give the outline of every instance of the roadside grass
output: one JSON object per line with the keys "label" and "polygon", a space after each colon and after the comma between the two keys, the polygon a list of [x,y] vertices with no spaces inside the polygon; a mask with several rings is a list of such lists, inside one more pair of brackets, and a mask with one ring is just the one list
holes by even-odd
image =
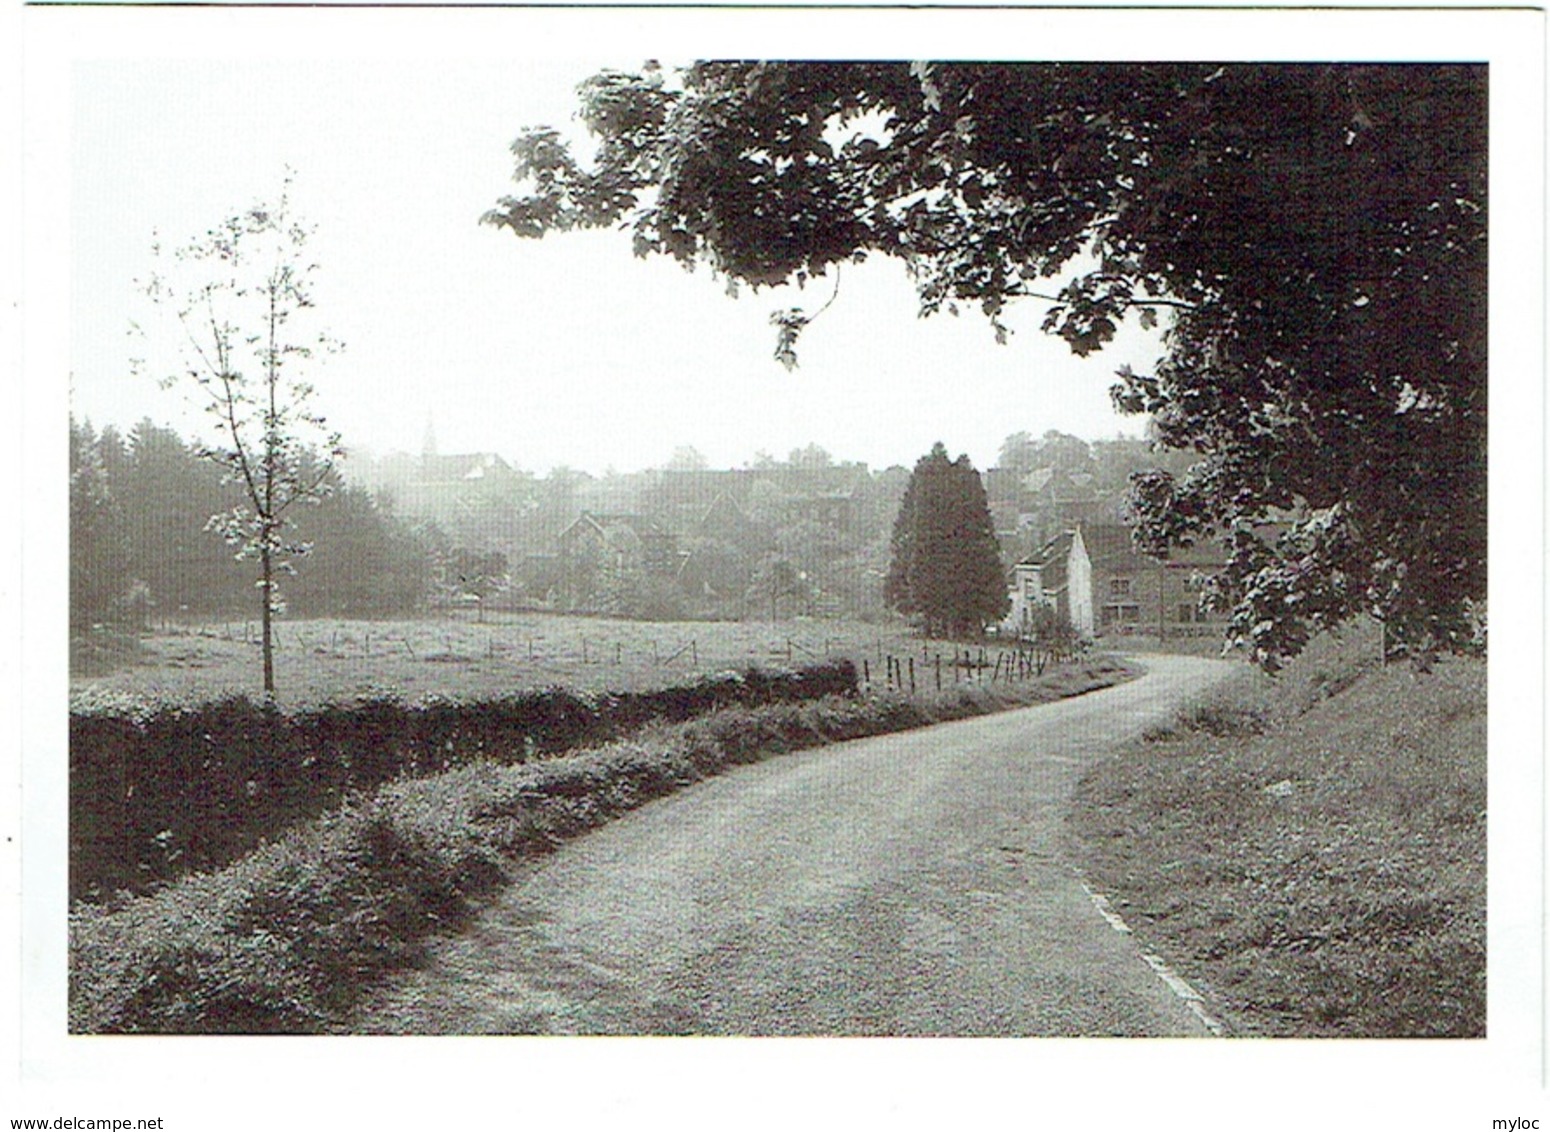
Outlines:
{"label": "roadside grass", "polygon": [[1485,1034],[1486,788],[1486,675],[1483,661],[1450,659],[1423,676],[1400,664],[1379,668],[1367,642],[1349,641],[1343,646],[1325,642],[1273,681],[1246,671],[1083,777],[1066,830],[1088,884],[1106,895],[1138,935],[1213,997],[1233,1032],[1248,1035],[1315,1037],[1479,1037]]}
{"label": "roadside grass", "polygon": [[363,992],[385,973],[421,962],[431,937],[456,931],[507,879],[515,862],[548,852],[561,842],[630,809],[728,768],[784,752],[1057,699],[1119,682],[1135,674],[1110,658],[1096,658],[1021,684],[964,683],[914,699],[890,692],[721,711],[683,724],[650,726],[629,740],[510,767],[483,761],[428,778],[396,782],[302,826],[218,872],[191,875],[153,894],[71,909],[69,1030],[74,1033],[317,1033],[337,1030]]}
{"label": "roadside grass", "polygon": [[[483,622],[460,616],[374,621],[323,618],[277,621],[276,681],[280,700],[288,709],[391,695],[409,699],[430,695],[467,700],[506,694],[515,689],[561,686],[580,691],[638,691],[682,683],[697,676],[753,667],[798,666],[823,660],[852,659],[859,672],[868,663],[881,684],[887,657],[953,656],[964,647],[957,642],[921,640],[904,624],[801,618],[785,622],[646,622],[543,613],[490,612]],[[126,699],[151,703],[188,704],[262,693],[256,624],[239,620],[183,626],[145,635],[129,650],[108,648],[84,639],[72,650],[71,699]]]}

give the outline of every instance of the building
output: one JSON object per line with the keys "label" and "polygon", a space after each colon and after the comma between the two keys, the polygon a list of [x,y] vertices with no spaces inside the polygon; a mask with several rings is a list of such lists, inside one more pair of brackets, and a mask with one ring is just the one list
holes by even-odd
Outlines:
{"label": "building", "polygon": [[557,547],[559,597],[571,608],[591,608],[614,587],[641,584],[648,579],[674,579],[685,560],[674,536],[655,521],[637,514],[612,514],[584,511],[558,536]]}
{"label": "building", "polygon": [[1129,528],[1115,523],[1079,524],[1072,534],[1067,559],[1070,620],[1081,634],[1094,638],[1140,635],[1166,640],[1219,634],[1222,617],[1201,612],[1200,597],[1203,580],[1225,564],[1225,554],[1215,545],[1176,549],[1161,559],[1144,556],[1134,548]]}
{"label": "building", "polygon": [[860,526],[872,477],[865,464],[846,463],[812,468],[779,465],[771,467],[721,470],[703,469],[660,469],[645,474],[647,480],[639,509],[672,530],[692,531],[719,499],[722,505],[733,504],[746,516],[768,527],[808,521],[837,532],[848,533]]}
{"label": "building", "polygon": [[1001,627],[1004,632],[1024,633],[1031,624],[1034,610],[1041,606],[1052,609],[1059,615],[1071,618],[1070,597],[1068,582],[1070,552],[1075,532],[1066,532],[1049,541],[1036,552],[1016,562],[1009,574],[1010,610]]}
{"label": "building", "polygon": [[1015,564],[1008,579],[1012,609],[1002,628],[1013,632],[1025,630],[1036,606],[1043,605],[1066,617],[1082,636],[1095,639],[1142,636],[1165,640],[1218,635],[1223,618],[1200,611],[1202,581],[1225,564],[1225,554],[1215,545],[1174,550],[1164,560],[1145,556],[1134,549],[1129,528],[1120,523],[1079,523]]}
{"label": "building", "polygon": [[367,488],[397,514],[412,520],[427,520],[436,523],[453,542],[466,546],[497,548],[512,557],[520,552],[519,523],[530,507],[531,479],[494,452],[443,455],[429,450],[416,457],[398,451],[376,459],[360,456],[352,460],[348,475],[352,482]]}

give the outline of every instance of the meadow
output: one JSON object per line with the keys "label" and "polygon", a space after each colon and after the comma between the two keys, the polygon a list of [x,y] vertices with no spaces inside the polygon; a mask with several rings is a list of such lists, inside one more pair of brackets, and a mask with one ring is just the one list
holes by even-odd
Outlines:
{"label": "meadow", "polygon": [[[935,657],[940,654],[952,680],[951,658],[964,650],[960,643],[922,639],[901,623],[878,625],[858,621],[798,619],[787,622],[643,622],[541,613],[489,613],[483,621],[461,613],[441,618],[372,621],[333,619],[279,620],[275,661],[278,698],[287,710],[386,696],[410,700],[432,697],[473,700],[556,686],[583,692],[651,690],[689,682],[698,676],[758,668],[792,668],[823,661],[850,659],[863,674],[885,684],[890,659],[917,661],[920,689],[935,678]],[[261,693],[258,629],[255,621],[215,621],[169,626],[143,636],[134,649],[107,658],[76,655],[71,676],[72,705],[80,707],[98,699],[187,704]]]}

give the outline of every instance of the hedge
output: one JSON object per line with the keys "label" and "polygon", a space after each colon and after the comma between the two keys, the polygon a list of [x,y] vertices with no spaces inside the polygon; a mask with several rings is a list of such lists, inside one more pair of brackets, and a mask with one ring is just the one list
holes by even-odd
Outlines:
{"label": "hedge", "polygon": [[302,820],[317,816],[345,798],[401,777],[434,774],[475,760],[514,765],[553,752],[605,742],[654,721],[679,722],[722,708],[808,700],[830,695],[855,696],[858,676],[851,661],[839,661],[786,672],[751,670],[700,679],[691,684],[643,692],[587,694],[557,687],[479,701],[374,699],[286,714],[240,696],[195,706],[161,706],[139,711],[72,710],[70,721],[70,898],[101,899],[119,890],[141,891],[188,872],[220,867]]}

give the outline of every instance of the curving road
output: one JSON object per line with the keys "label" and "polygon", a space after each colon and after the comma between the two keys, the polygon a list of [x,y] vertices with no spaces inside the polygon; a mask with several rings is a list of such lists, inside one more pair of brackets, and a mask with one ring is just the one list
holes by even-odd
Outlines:
{"label": "curving road", "polygon": [[822,748],[738,769],[631,813],[538,861],[465,933],[440,945],[428,967],[387,988],[352,1027],[355,1032],[666,1034],[1204,1036],[1206,1027],[1143,960],[1132,938],[1109,927],[1058,852],[1063,807],[1083,768],[1234,669],[1220,660],[1144,657],[1147,674],[1127,684],[1057,703]]}

